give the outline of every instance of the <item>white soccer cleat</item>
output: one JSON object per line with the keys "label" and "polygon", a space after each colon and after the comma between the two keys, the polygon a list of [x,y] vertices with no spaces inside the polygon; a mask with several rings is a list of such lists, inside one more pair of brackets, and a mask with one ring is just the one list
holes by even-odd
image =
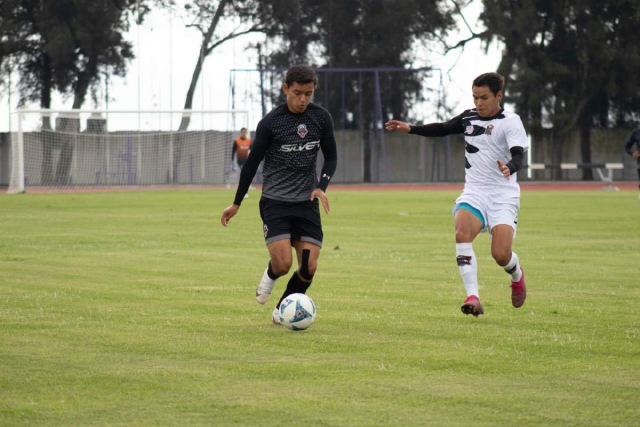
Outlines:
{"label": "white soccer cleat", "polygon": [[261,304],[265,304],[268,300],[271,294],[277,280],[272,280],[267,273],[268,267],[264,273],[262,278],[257,288],[255,293],[257,302]]}
{"label": "white soccer cleat", "polygon": [[272,323],[278,325],[280,325],[282,321],[282,318],[281,318],[279,309],[277,308],[278,307],[274,308],[272,315]]}

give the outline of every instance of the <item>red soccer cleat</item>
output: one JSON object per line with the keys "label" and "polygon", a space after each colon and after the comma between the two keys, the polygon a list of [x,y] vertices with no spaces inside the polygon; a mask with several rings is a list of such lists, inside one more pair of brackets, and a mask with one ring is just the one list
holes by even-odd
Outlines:
{"label": "red soccer cleat", "polygon": [[476,317],[484,313],[483,307],[478,297],[474,295],[469,295],[466,299],[461,307],[461,311],[466,315],[470,314]]}
{"label": "red soccer cleat", "polygon": [[511,286],[511,293],[512,305],[517,308],[521,307],[524,303],[526,299],[526,288],[524,272],[521,267],[521,277],[519,281],[515,282],[512,281]]}

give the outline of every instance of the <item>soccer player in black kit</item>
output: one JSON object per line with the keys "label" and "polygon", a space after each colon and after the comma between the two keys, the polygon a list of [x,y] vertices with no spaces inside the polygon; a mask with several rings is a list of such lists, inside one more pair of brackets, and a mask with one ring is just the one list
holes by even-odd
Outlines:
{"label": "soccer player in black kit", "polygon": [[[633,131],[624,147],[626,153],[633,157],[637,162],[638,177],[640,181],[640,128]],[[640,190],[640,183],[639,188]]]}
{"label": "soccer player in black kit", "polygon": [[[283,88],[286,98],[286,103],[275,108],[258,123],[251,151],[241,173],[238,187],[233,204],[224,210],[221,217],[222,226],[227,226],[230,219],[235,216],[262,160],[264,159],[262,196],[259,202],[265,240],[270,256],[270,261],[256,290],[256,300],[261,304],[266,303],[278,278],[288,273],[293,263],[291,247],[295,249],[297,260],[297,267],[272,315],[272,321],[279,324],[277,310],[283,298],[294,293],[305,293],[311,284],[315,273],[323,238],[319,206],[320,201],[325,212],[329,214],[329,202],[325,193],[330,180],[336,170],[337,154],[332,118],[329,112],[310,102],[317,84],[317,76],[311,68],[305,65],[294,65],[287,71]],[[322,150],[325,159],[320,178],[316,175],[316,162],[318,151]]]}

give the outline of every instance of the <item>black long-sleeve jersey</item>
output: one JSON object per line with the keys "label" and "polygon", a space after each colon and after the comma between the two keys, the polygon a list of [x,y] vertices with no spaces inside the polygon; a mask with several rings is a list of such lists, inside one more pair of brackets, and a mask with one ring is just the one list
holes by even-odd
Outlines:
{"label": "black long-sleeve jersey", "polygon": [[[308,200],[312,191],[317,188],[326,189],[337,165],[337,151],[333,128],[333,121],[329,112],[311,102],[303,114],[297,114],[290,112],[286,104],[280,105],[266,115],[258,124],[250,154],[241,172],[239,183],[233,204],[240,205],[258,169],[260,163],[264,158],[262,197],[287,202],[298,202]],[[325,159],[319,181],[316,173],[316,163],[318,151],[322,150]]]}
{"label": "black long-sleeve jersey", "polygon": [[[640,151],[640,128],[635,130],[634,130],[630,136],[629,140],[625,143],[624,149],[627,154],[632,155],[634,151]],[[640,158],[638,158],[637,161],[640,166]]]}

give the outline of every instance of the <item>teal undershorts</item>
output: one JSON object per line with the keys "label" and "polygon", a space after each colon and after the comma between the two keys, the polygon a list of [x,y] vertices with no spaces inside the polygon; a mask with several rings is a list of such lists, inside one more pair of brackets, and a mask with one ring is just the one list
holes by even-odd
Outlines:
{"label": "teal undershorts", "polygon": [[477,209],[469,204],[464,202],[457,205],[455,210],[462,209],[466,210],[470,212],[480,220],[483,230],[486,226],[485,221],[483,216],[481,212]]}

